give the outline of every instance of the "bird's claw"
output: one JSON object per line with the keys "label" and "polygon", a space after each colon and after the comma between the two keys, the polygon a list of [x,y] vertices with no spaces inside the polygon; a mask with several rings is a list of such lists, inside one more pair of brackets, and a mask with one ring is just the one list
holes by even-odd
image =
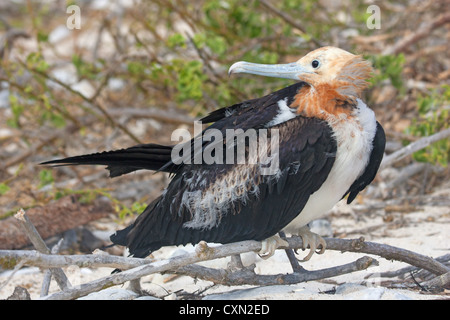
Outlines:
{"label": "bird's claw", "polygon": [[[314,253],[321,254],[325,252],[326,247],[326,243],[324,239],[322,237],[315,233],[311,232],[307,226],[305,226],[300,229],[298,234],[302,239],[303,244],[302,249],[304,250],[308,248],[309,246],[310,250],[307,256],[300,260],[298,261],[303,262],[310,260],[310,259]],[[321,248],[318,250],[316,249]]]}
{"label": "bird's claw", "polygon": [[258,253],[258,254],[261,258],[265,260],[273,256],[276,249],[283,246],[285,247],[289,246],[288,242],[282,239],[277,235],[272,236],[266,239],[261,242],[261,249]]}

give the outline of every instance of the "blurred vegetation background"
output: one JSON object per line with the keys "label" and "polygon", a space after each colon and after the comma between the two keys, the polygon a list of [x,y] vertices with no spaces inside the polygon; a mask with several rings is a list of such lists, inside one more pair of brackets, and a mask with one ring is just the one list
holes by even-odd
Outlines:
{"label": "blurred vegetation background", "polygon": [[[387,153],[392,152],[411,142],[449,127],[450,76],[449,45],[450,8],[447,0],[409,1],[253,0],[244,2],[236,0],[162,0],[142,1],[108,0],[50,1],[18,0],[0,2],[0,216],[7,215],[21,207],[41,205],[67,194],[82,193],[86,201],[97,195],[108,196],[113,202],[117,212],[123,215],[141,211],[144,204],[158,195],[168,180],[164,174],[138,173],[111,181],[103,169],[88,167],[63,168],[56,170],[38,166],[39,162],[55,158],[130,146],[142,142],[170,143],[171,131],[181,126],[192,130],[193,120],[211,111],[243,100],[262,96],[290,84],[288,80],[254,77],[228,77],[227,70],[232,63],[242,60],[263,63],[282,63],[295,61],[308,52],[321,46],[332,45],[365,56],[377,68],[370,87],[364,99],[374,110],[388,135]],[[418,161],[426,163],[403,183],[380,193],[372,193],[373,197],[391,198],[395,196],[412,197],[450,188],[448,164],[450,148],[449,139],[444,139],[404,160],[378,179],[375,185],[381,186],[400,174],[402,169]],[[73,19],[73,12],[66,12],[70,4],[80,7],[81,29],[68,29],[68,19]],[[380,8],[380,29],[370,29],[367,22],[374,14],[367,8],[374,3]]]}

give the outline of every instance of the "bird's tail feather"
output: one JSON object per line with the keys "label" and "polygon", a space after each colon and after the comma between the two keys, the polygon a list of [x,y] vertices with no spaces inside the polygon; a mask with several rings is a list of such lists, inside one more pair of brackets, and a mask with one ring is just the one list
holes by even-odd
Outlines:
{"label": "bird's tail feather", "polygon": [[41,163],[45,165],[65,166],[66,165],[106,165],[110,173],[110,177],[115,177],[135,171],[143,169],[168,172],[173,173],[177,166],[171,162],[171,156],[172,146],[166,146],[155,144],[142,144],[125,149],[96,153],[53,160]]}

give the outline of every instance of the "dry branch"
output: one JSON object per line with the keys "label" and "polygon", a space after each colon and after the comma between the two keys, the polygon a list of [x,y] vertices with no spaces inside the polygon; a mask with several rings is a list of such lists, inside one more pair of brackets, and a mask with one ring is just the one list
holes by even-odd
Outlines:
{"label": "dry branch", "polygon": [[[293,18],[289,15],[286,13],[279,10],[268,1],[266,0],[260,0],[260,3],[264,6],[270,11],[281,18],[287,23],[293,27],[300,31],[304,34],[310,36],[307,32],[305,28],[297,22],[297,20]],[[321,42],[316,39],[312,37],[310,37],[310,41],[314,43],[317,47],[321,47],[323,46]]]}
{"label": "dry branch", "polygon": [[[30,240],[36,249],[40,252],[47,254],[51,253],[50,249],[48,248],[36,229],[29,219],[24,210],[20,209],[14,217],[15,217],[25,231]],[[59,287],[64,290],[71,286],[69,281],[63,271],[59,268],[53,268],[48,268],[52,274],[57,282]]]}
{"label": "dry branch", "polygon": [[[108,77],[105,78],[102,84],[98,88],[92,97],[90,98],[86,96],[82,93],[73,89],[71,86],[46,73],[34,68],[28,68],[26,63],[22,61],[18,62],[26,69],[36,75],[38,75],[62,87],[75,96],[78,96],[91,106],[98,110],[103,117],[109,122],[112,127],[117,127],[137,143],[142,143],[130,130],[118,122],[111,116],[107,110],[106,106],[104,106],[103,101],[99,97],[101,91],[104,87],[106,83]],[[98,114],[94,114],[99,118],[101,118]]]}
{"label": "dry branch", "polygon": [[[197,245],[196,252],[183,255],[160,261],[153,261],[145,259],[128,258],[105,255],[92,255],[58,256],[41,254],[33,251],[14,251],[0,250],[0,260],[2,264],[13,261],[17,263],[26,259],[26,264],[42,267],[76,265],[81,267],[106,266],[114,268],[131,269],[96,280],[85,284],[43,297],[43,299],[74,299],[105,288],[134,280],[153,273],[172,272],[179,272],[223,284],[233,285],[248,280],[247,284],[266,284],[294,283],[338,275],[363,269],[368,267],[373,263],[373,259],[365,257],[349,264],[328,269],[307,272],[301,276],[297,273],[289,275],[263,276],[254,274],[249,278],[249,268],[234,271],[238,273],[227,273],[227,271],[210,269],[200,269],[196,267],[187,266],[202,261],[211,260],[253,251],[260,251],[261,243],[257,241],[243,241],[235,243],[222,245],[215,247],[209,247],[206,243],[202,242]],[[366,242],[362,239],[347,240],[343,239],[326,238],[327,250],[350,251],[377,255],[390,260],[402,261],[427,270],[437,275],[447,274],[450,270],[448,267],[431,258],[400,248],[370,242]],[[290,249],[302,248],[302,240],[298,237],[287,238]]]}
{"label": "dry branch", "polygon": [[399,41],[398,41],[393,45],[385,49],[382,54],[385,55],[393,54],[397,54],[404,51],[413,44],[419,41],[424,38],[429,36],[432,31],[450,22],[450,12],[445,12],[434,19],[430,22],[422,25],[416,31],[409,34]]}
{"label": "dry branch", "polygon": [[[67,256],[52,255],[35,228],[22,210],[15,217],[22,224],[35,247],[44,254],[33,251],[14,251],[0,250],[0,266],[7,268],[15,268],[24,264],[36,265],[49,268],[63,291],[40,298],[52,300],[74,299],[102,289],[129,281],[134,281],[149,274],[165,272],[179,272],[215,282],[229,285],[242,284],[264,285],[283,284],[291,284],[303,281],[322,279],[364,269],[378,262],[372,258],[364,257],[352,263],[322,270],[302,272],[298,272],[288,275],[263,276],[255,274],[252,268],[242,268],[234,271],[218,270],[190,265],[198,262],[232,256],[251,251],[258,252],[261,248],[261,242],[255,241],[245,241],[213,247],[209,247],[204,240],[198,244],[194,253],[187,254],[160,261],[152,261],[141,259],[114,257],[107,255]],[[431,258],[403,249],[369,242],[365,242],[363,238],[351,240],[325,238],[328,250],[334,250],[367,253],[377,255],[387,259],[403,261],[431,272],[439,276],[445,275],[434,282],[446,283],[450,268]],[[105,265],[122,269],[134,268],[75,287],[71,287],[63,271],[59,267],[71,265],[77,265],[81,267],[93,266],[98,264]],[[282,249],[293,249],[302,248],[303,242],[300,237],[287,238],[288,246]]]}
{"label": "dry branch", "polygon": [[[330,238],[326,238],[327,246],[327,250],[331,249],[340,251],[357,252],[376,255],[384,258],[388,260],[395,260],[404,262],[409,264],[429,271],[437,275],[440,275],[450,271],[450,268],[430,257],[419,254],[411,251],[396,247],[372,242],[366,242],[363,238],[351,240]],[[298,238],[293,236],[289,241],[290,247],[297,246]]]}
{"label": "dry branch", "polygon": [[[417,273],[420,271],[422,273],[427,273],[427,275],[425,276],[420,275],[421,278],[429,277],[430,273],[428,271],[424,270],[420,270],[419,268],[412,266],[409,266],[405,267],[395,271],[391,271],[383,272],[379,274],[382,277],[388,278],[399,277],[403,277],[407,274],[413,273],[411,272]],[[447,266],[450,266],[450,254],[445,254],[445,255],[435,258],[435,260]]]}
{"label": "dry branch", "polygon": [[[42,268],[57,267],[63,267],[69,265],[76,265],[80,267],[107,267],[125,269],[131,269],[155,262],[148,259],[129,258],[116,256],[94,254],[90,255],[50,255],[28,250],[0,250],[0,258],[4,267],[10,268],[15,267],[6,261],[14,261],[15,264],[25,259],[26,265],[37,266]],[[387,245],[364,241],[362,238],[356,239],[348,239],[326,238],[327,246],[327,250],[334,250],[344,252],[353,252],[376,255],[384,258],[388,260],[395,260],[404,262],[437,275],[444,274],[450,270],[447,266],[432,258],[404,249]],[[209,256],[195,262],[220,258],[232,255],[261,250],[261,242],[249,240],[215,247],[208,247]],[[302,248],[302,238],[294,236],[287,239],[290,249],[297,249]]]}
{"label": "dry branch", "polygon": [[[51,281],[52,275],[51,269],[46,269],[48,270],[45,270],[43,282],[41,288],[40,297],[48,295],[49,290]],[[62,237],[55,246],[51,249],[50,253],[53,255],[58,254],[59,251],[62,244],[64,240]]]}
{"label": "dry branch", "polygon": [[4,34],[2,38],[0,38],[0,60],[7,60],[7,54],[12,48],[15,41],[16,40],[20,38],[30,38],[30,35],[26,32],[22,30],[12,28],[8,28],[7,32]]}
{"label": "dry branch", "polygon": [[111,108],[109,111],[110,115],[115,117],[124,115],[129,116],[141,118],[152,118],[156,120],[161,121],[165,123],[170,123],[179,125],[182,124],[187,124],[191,125],[195,120],[188,115],[184,115],[177,112],[168,112],[164,110],[160,110],[155,108],[151,109],[129,108]]}
{"label": "dry branch", "polygon": [[428,281],[421,283],[421,287],[422,286],[426,288],[438,288],[448,286],[446,285],[450,284],[450,271],[442,275],[436,277]]}
{"label": "dry branch", "polygon": [[150,259],[130,258],[105,254],[70,255],[56,255],[44,254],[34,250],[0,250],[0,267],[7,269],[13,268],[18,263],[21,261],[25,261],[25,265],[43,268],[57,267],[61,268],[73,265],[83,268],[108,267],[112,268],[129,269],[154,262]]}
{"label": "dry branch", "polygon": [[254,273],[254,265],[232,272],[222,269],[216,269],[195,265],[189,265],[176,269],[174,273],[214,282],[216,284],[220,284],[228,286],[243,285],[256,285],[260,286],[277,285],[283,285],[296,284],[302,282],[318,280],[337,276],[366,269],[373,265],[377,264],[376,260],[367,256],[364,256],[351,263],[329,268],[319,270],[303,272],[300,273],[296,272],[289,274],[263,275]]}
{"label": "dry branch", "polygon": [[383,169],[392,165],[396,162],[428,146],[433,143],[449,137],[450,137],[450,128],[443,130],[430,136],[424,137],[389,155],[384,157],[382,162],[379,169]]}

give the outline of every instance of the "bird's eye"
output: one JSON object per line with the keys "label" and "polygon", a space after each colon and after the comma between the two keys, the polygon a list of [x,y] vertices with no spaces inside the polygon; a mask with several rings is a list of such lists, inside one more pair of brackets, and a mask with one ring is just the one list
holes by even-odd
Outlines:
{"label": "bird's eye", "polygon": [[320,65],[320,61],[318,60],[313,60],[312,63],[312,67],[315,69],[319,67]]}

